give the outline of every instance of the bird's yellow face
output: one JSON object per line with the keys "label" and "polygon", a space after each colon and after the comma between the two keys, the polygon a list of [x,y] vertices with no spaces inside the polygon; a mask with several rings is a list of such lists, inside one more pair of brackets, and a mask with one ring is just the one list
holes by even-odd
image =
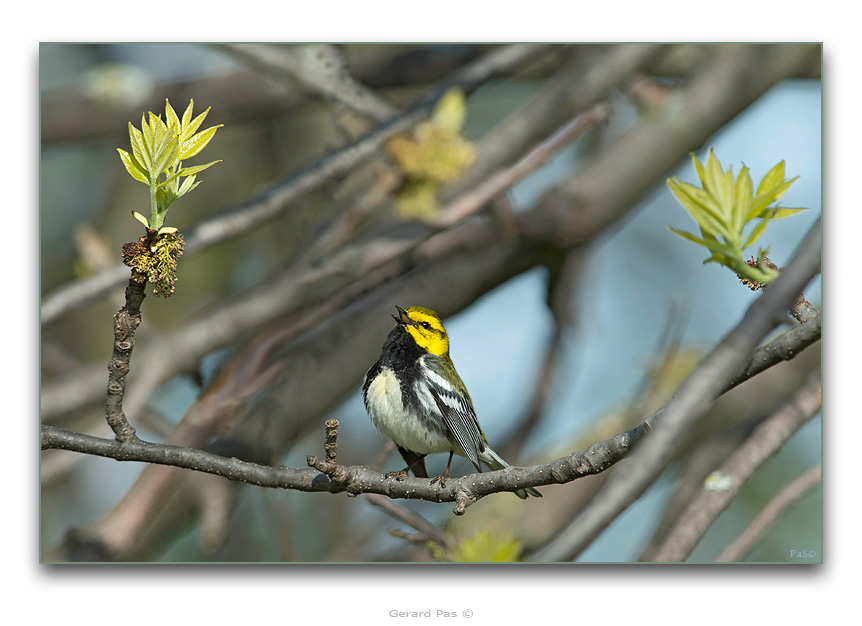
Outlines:
{"label": "bird's yellow face", "polygon": [[398,323],[411,335],[419,346],[430,353],[449,359],[449,340],[445,329],[439,316],[434,311],[424,307],[412,306],[404,310],[397,306],[399,316],[393,316]]}

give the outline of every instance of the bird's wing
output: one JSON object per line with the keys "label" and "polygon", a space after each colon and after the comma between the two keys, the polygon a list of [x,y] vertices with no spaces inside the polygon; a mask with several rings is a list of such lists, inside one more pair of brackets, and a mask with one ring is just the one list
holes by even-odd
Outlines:
{"label": "bird's wing", "polygon": [[421,358],[420,367],[425,375],[421,380],[433,398],[446,424],[462,448],[466,456],[476,468],[480,469],[478,454],[484,447],[482,435],[471,400],[465,386],[450,361],[433,354],[426,354]]}

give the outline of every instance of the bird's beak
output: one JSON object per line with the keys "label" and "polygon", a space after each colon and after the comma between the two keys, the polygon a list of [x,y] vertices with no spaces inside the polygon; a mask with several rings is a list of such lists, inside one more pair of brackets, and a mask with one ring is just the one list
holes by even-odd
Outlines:
{"label": "bird's beak", "polygon": [[398,316],[392,316],[395,321],[400,325],[413,325],[413,320],[409,316],[405,310],[400,307],[396,305],[395,309],[396,308],[399,314]]}

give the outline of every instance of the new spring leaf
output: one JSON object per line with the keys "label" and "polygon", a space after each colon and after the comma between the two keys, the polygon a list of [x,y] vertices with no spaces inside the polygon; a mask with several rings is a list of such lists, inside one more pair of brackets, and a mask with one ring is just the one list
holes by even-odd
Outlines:
{"label": "new spring leaf", "polygon": [[203,165],[183,166],[183,161],[199,154],[207,145],[222,125],[213,126],[198,132],[210,110],[209,108],[197,116],[193,116],[194,100],[192,100],[180,119],[166,98],[165,120],[151,112],[142,116],[140,130],[129,123],[129,133],[131,153],[118,148],[122,164],[134,179],[149,186],[151,199],[149,227],[157,230],[162,228],[167,210],[175,200],[194,189],[201,181],[194,182],[196,175],[220,161],[212,161]]}
{"label": "new spring leaf", "polygon": [[711,254],[704,262],[717,262],[734,270],[737,274],[764,285],[777,277],[777,271],[765,265],[747,263],[743,257],[743,251],[757,242],[763,234],[770,220],[787,217],[805,209],[779,207],[774,205],[786,192],[797,178],[785,180],[785,165],[783,161],[775,166],[762,178],[755,192],[748,168],[743,166],[738,177],[734,177],[732,169],[724,170],[711,148],[705,166],[692,154],[693,163],[700,182],[700,187],[672,178],[667,181],[669,189],[698,225],[701,236],[671,227],[671,231],[709,250]]}

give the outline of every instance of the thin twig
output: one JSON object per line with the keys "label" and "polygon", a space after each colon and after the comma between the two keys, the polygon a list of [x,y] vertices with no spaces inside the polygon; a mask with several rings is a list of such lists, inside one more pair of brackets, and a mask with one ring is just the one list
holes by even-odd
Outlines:
{"label": "thin twig", "polygon": [[484,136],[480,146],[480,157],[476,164],[466,172],[463,181],[455,186],[454,195],[460,195],[462,190],[474,186],[511,162],[509,146],[532,146],[548,135],[552,129],[560,127],[576,113],[585,110],[605,98],[634,72],[640,70],[662,55],[667,49],[666,45],[637,43],[590,47],[578,50],[570,61],[543,87],[541,92],[525,106],[512,114]]}
{"label": "thin twig", "polygon": [[288,76],[309,88],[379,122],[389,121],[399,113],[395,106],[355,79],[350,73],[342,53],[332,44],[308,44],[276,47],[270,44],[225,43],[216,46],[275,76]]}
{"label": "thin twig", "polygon": [[805,298],[804,294],[799,294],[790,310],[790,313],[801,325],[819,314],[818,309],[810,302]]}
{"label": "thin twig", "polygon": [[639,446],[630,463],[620,467],[599,496],[561,533],[531,556],[533,561],[550,561],[571,560],[577,557],[607,525],[640,496],[662,471],[676,444],[691,425],[705,413],[713,399],[720,394],[748,362],[762,338],[783,320],[795,297],[819,271],[821,259],[821,228],[819,218],[807,234],[790,263],[775,282],[751,305],[740,323],[712,351],[683,383],[671,401],[663,410],[660,420],[650,418],[642,425],[652,433]]}
{"label": "thin twig", "polygon": [[[190,447],[136,441],[124,443],[73,432],[47,425],[42,426],[42,449],[62,449],[111,458],[122,461],[138,461],[179,467],[214,474],[260,486],[315,491],[366,493],[378,493],[393,498],[422,499],[439,502],[457,502],[456,512],[462,513],[470,503],[492,493],[517,490],[524,487],[567,482],[604,471],[625,457],[649,428],[643,424],[606,441],[592,445],[585,450],[546,464],[525,468],[513,468],[450,479],[445,488],[431,487],[428,480],[407,477],[400,481],[387,479],[382,473],[363,467],[345,467],[311,457],[308,463],[318,470],[277,468],[224,457]],[[754,375],[758,370],[747,368]]]}
{"label": "thin twig", "polygon": [[766,505],[756,516],[745,530],[716,558],[716,562],[735,562],[742,561],[789,509],[794,506],[814,489],[821,484],[821,476],[822,464],[818,463],[789,484]]}
{"label": "thin twig", "polygon": [[612,111],[610,105],[603,102],[589,109],[565,124],[533,149],[515,164],[497,171],[471,191],[464,194],[440,210],[439,215],[431,222],[438,228],[448,227],[461,221],[485,205],[494,197],[513,186],[529,174],[545,164],[554,154],[577,138],[587,130],[608,120]]}
{"label": "thin twig", "polygon": [[365,498],[371,504],[380,508],[389,515],[407,524],[419,532],[419,536],[412,536],[410,540],[432,541],[444,548],[447,546],[446,534],[420,515],[405,508],[389,498],[378,494],[366,494]]}
{"label": "thin twig", "polygon": [[[274,282],[250,292],[244,296],[195,320],[191,325],[176,330],[163,338],[159,345],[149,349],[146,353],[160,355],[160,366],[146,367],[146,378],[138,378],[135,396],[130,402],[139,406],[152,389],[182,366],[189,367],[206,354],[244,332],[259,328],[277,316],[288,315],[308,302],[307,293],[319,294],[319,285],[339,281],[343,284],[356,283],[376,270],[400,258],[407,258],[434,234],[453,225],[455,219],[463,220],[483,208],[494,195],[502,193],[528,173],[540,167],[550,155],[590,127],[603,122],[610,111],[601,104],[588,112],[575,118],[549,137],[516,164],[496,172],[480,190],[468,191],[441,210],[441,222],[410,237],[395,232],[389,237],[382,236],[371,242],[361,242],[334,250],[323,264],[307,263],[287,270]],[[71,403],[67,390],[72,384],[65,382],[56,395],[63,401],[55,403],[46,390],[43,399],[43,415],[50,416],[55,407],[68,409]],[[176,358],[164,359],[166,353],[173,353]]]}
{"label": "thin twig", "polygon": [[119,441],[128,442],[137,440],[135,428],[129,423],[123,410],[123,399],[125,392],[126,377],[129,371],[131,354],[135,344],[135,332],[141,321],[141,305],[145,297],[146,277],[132,268],[132,274],[125,292],[126,299],[125,304],[114,316],[114,340],[112,356],[108,366],[109,374],[107,389],[106,412],[107,421]]}
{"label": "thin twig", "polygon": [[[678,159],[696,147],[776,81],[786,76],[812,48],[804,46],[738,46],[718,54],[715,63],[687,89],[668,101],[665,112],[646,118],[599,155],[596,161],[573,175],[544,197],[533,211],[515,214],[519,224],[518,230],[544,247],[549,243],[586,243],[622,216],[634,200],[650,188]],[[372,258],[378,242],[372,241],[370,245],[335,260],[332,273],[329,264],[302,272],[297,268],[271,289],[243,295],[241,302],[228,304],[206,318],[170,334],[152,358],[157,361],[168,359],[174,363],[165,376],[193,366],[201,356],[240,334],[263,325],[275,314],[290,315],[294,308],[277,306],[321,282],[333,283],[337,290],[369,273],[367,262]],[[99,372],[86,369],[79,376],[44,387],[42,395],[42,413],[46,420],[58,413],[81,407],[97,398],[101,387]],[[763,63],[762,70],[751,80],[739,80],[740,75],[747,76],[753,62]],[[147,384],[135,385],[147,392],[163,380],[162,376],[151,375]],[[733,86],[717,98],[714,92],[717,84]],[[388,239],[383,236],[378,243],[391,249]],[[309,283],[305,289],[298,289],[300,279]],[[308,298],[303,295],[298,300],[306,304]],[[376,288],[370,280],[365,289]],[[402,246],[400,239],[391,245]],[[157,371],[147,366],[147,373]]]}
{"label": "thin twig", "polygon": [[822,314],[818,312],[801,324],[773,339],[767,344],[759,348],[755,353],[744,370],[728,384],[728,389],[752,377],[758,373],[782,361],[788,361],[794,358],[800,349],[804,349],[821,339],[822,327]]}
{"label": "thin twig", "polygon": [[[263,193],[224,212],[218,217],[200,224],[186,236],[185,257],[227,240],[241,236],[285,212],[299,197],[348,172],[377,153],[385,141],[394,134],[405,130],[424,118],[440,96],[453,86],[460,86],[466,91],[472,91],[490,78],[522,63],[548,48],[547,44],[515,44],[496,48],[464,67],[419,97],[416,104],[402,115],[373,129],[354,143],[303,168]],[[98,274],[66,284],[48,295],[41,303],[40,322],[42,326],[52,322],[68,311],[79,306],[119,285],[127,274],[127,268],[119,265]]]}
{"label": "thin twig", "polygon": [[682,562],[689,556],[718,515],[729,506],[747,480],[797,432],[800,427],[819,413],[821,405],[821,372],[817,370],[811,374],[805,385],[782,407],[757,427],[743,444],[712,475],[716,480],[706,482],[717,486],[707,489],[706,485],[687,506],[654,555],[652,560],[658,562]]}
{"label": "thin twig", "polygon": [[325,422],[326,433],[324,447],[325,455],[327,462],[335,463],[337,455],[337,439],[339,422],[335,419],[330,419]]}
{"label": "thin twig", "polygon": [[687,454],[678,473],[673,492],[664,507],[661,518],[655,527],[651,537],[638,559],[639,562],[649,562],[653,560],[656,551],[668,534],[687,505],[702,488],[708,475],[720,465],[750,434],[755,426],[764,421],[762,416],[743,424],[697,442]]}

